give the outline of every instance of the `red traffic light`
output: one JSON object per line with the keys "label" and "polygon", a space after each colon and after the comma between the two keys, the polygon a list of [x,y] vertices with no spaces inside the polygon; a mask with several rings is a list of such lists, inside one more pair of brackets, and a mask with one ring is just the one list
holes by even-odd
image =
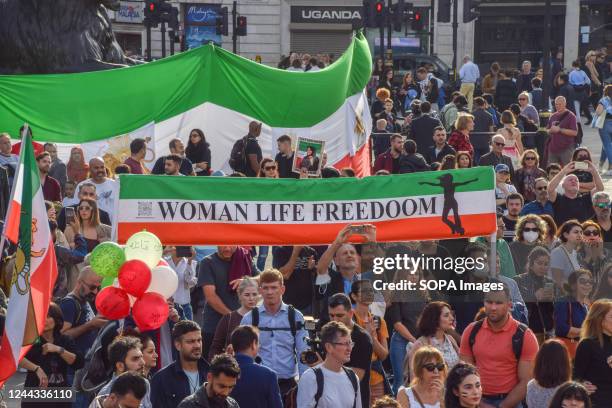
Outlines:
{"label": "red traffic light", "polygon": [[149,3],[149,9],[151,12],[155,12],[155,3]]}
{"label": "red traffic light", "polygon": [[417,13],[414,14],[414,19],[415,21],[419,21],[421,18],[421,14],[417,12]]}
{"label": "red traffic light", "polygon": [[243,16],[239,16],[237,20],[237,25],[241,27],[243,27],[247,25],[247,18]]}
{"label": "red traffic light", "polygon": [[383,2],[380,2],[380,1],[375,4],[375,9],[376,13],[382,13],[384,5],[383,6]]}

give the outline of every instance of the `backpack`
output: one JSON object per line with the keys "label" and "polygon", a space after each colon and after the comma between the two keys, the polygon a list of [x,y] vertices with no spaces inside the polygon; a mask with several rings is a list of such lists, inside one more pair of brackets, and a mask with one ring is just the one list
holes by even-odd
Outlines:
{"label": "backpack", "polygon": [[83,367],[75,372],[74,381],[74,386],[76,390],[85,394],[92,400],[103,386],[112,378],[113,368],[108,364],[107,349],[108,346],[116,336],[119,325],[119,321],[111,321],[101,329],[91,347],[87,352],[84,358],[84,363]]}
{"label": "backpack", "polygon": [[[525,334],[528,328],[528,326],[523,323],[519,323],[518,327],[512,337],[512,346],[513,352],[517,361],[518,362],[522,353],[522,350],[524,339]],[[476,337],[483,324],[484,318],[476,322],[470,334],[469,339],[469,345],[471,351],[475,343]],[[476,362],[475,356],[474,358],[474,362]]]}
{"label": "backpack", "polygon": [[[312,368],[316,378],[317,388],[314,398],[315,405],[313,406],[316,408],[324,390],[324,375],[320,367]],[[353,408],[356,408],[357,398],[361,398],[358,394],[358,387],[359,381],[357,376],[352,369],[343,366],[342,368],[348,377],[354,389],[354,399]],[[299,385],[300,384],[290,389],[285,398],[284,403],[284,408],[297,408],[297,393]]]}
{"label": "backpack", "polygon": [[295,345],[295,338],[297,333],[296,310],[294,306],[288,304],[288,316],[289,328],[277,328],[259,327],[259,313],[258,306],[251,310],[252,316],[252,321],[251,325],[258,328],[261,331],[284,331],[289,330],[294,338],[294,347]]}
{"label": "backpack", "polygon": [[237,172],[245,172],[247,163],[246,156],[246,149],[248,142],[248,135],[235,142],[232,148],[229,161],[229,164],[232,169]]}
{"label": "backpack", "polygon": [[79,322],[82,312],[82,307],[80,303],[74,296],[72,293],[68,293],[62,300],[68,299],[72,301],[74,303],[76,311],[76,317],[74,321],[75,322],[71,324],[74,326]]}

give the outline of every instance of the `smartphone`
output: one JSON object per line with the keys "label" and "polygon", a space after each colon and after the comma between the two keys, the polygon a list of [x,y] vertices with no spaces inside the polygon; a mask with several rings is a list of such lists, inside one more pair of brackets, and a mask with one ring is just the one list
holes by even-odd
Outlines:
{"label": "smartphone", "polygon": [[579,162],[575,162],[575,164],[574,168],[578,170],[584,170],[588,169],[588,165],[587,163],[578,161]]}
{"label": "smartphone", "polygon": [[179,257],[184,257],[188,258],[192,256],[192,250],[191,246],[176,246],[176,256]]}
{"label": "smartphone", "polygon": [[364,234],[365,232],[365,225],[351,225],[350,230],[353,234]]}
{"label": "smartphone", "polygon": [[550,291],[554,290],[554,283],[545,283],[544,288],[545,290]]}
{"label": "smartphone", "polygon": [[72,207],[66,207],[65,209],[65,213],[66,225],[69,225],[74,222],[75,218],[75,209]]}

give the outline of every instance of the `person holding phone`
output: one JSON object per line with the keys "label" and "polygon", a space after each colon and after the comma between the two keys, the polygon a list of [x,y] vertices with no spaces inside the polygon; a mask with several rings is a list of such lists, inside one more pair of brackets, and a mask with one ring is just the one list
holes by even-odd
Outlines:
{"label": "person holding phone", "polygon": [[71,248],[74,249],[75,245],[75,236],[80,233],[85,239],[87,243],[87,250],[90,254],[99,243],[111,240],[111,226],[100,223],[97,202],[89,199],[82,199],[79,204],[73,218],[69,218],[72,222],[66,227],[65,235]]}

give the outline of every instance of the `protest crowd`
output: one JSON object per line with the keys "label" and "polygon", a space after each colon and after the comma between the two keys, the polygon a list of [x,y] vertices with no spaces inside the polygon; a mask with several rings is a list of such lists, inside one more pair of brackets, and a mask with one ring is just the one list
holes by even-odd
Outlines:
{"label": "protest crowd", "polygon": [[[150,171],[143,163],[148,141],[138,138],[131,141],[129,158],[111,170],[100,157],[86,161],[83,150],[75,145],[66,164],[59,158],[56,144],[34,144],[59,271],[43,334],[20,363],[27,387],[73,387],[78,392],[75,403],[25,403],[21,406],[126,407],[361,408],[454,407],[511,408],[611,407],[612,392],[612,200],[601,176],[612,176],[612,90],[609,59],[603,50],[590,52],[568,72],[563,71],[559,54],[552,57],[553,94],[549,102],[542,98],[542,73],[526,61],[518,72],[503,69],[495,62],[483,77],[468,55],[460,71],[461,86],[452,92],[424,66],[406,74],[398,85],[393,70],[376,61],[369,91],[374,128],[370,139],[373,177],[489,166],[495,170],[496,236],[415,242],[377,243],[375,226],[348,225],[329,246],[164,246],[164,259],[179,277],[179,288],[168,300],[169,318],[159,329],[140,332],[130,317],[111,321],[95,311],[95,300],[103,281],[89,265],[89,254],[101,243],[111,240],[119,175],[290,178],[308,178],[310,168],[320,166],[321,178],[355,177],[353,169],[328,167],[325,156],[304,159],[299,172],[294,172],[291,136],[279,136],[277,157],[264,157],[258,141],[262,124],[253,121],[233,152],[215,152],[199,128],[169,141],[169,154],[159,158]],[[374,272],[375,258],[398,256],[435,259],[469,257],[487,260],[461,275],[438,266]],[[502,283],[503,289],[486,292],[426,289],[402,292],[379,289],[376,283],[460,280],[475,283]],[[0,134],[0,214],[4,220],[20,146],[6,134]],[[315,71],[326,67],[332,56],[290,55],[278,66],[290,70]],[[15,258],[13,245],[3,247],[0,304],[5,315]],[[590,150],[581,145],[583,127],[596,127],[603,145],[599,163],[593,163]],[[227,175],[211,167],[211,154],[228,156],[235,173]],[[361,235],[364,244],[348,243],[351,235]]]}

